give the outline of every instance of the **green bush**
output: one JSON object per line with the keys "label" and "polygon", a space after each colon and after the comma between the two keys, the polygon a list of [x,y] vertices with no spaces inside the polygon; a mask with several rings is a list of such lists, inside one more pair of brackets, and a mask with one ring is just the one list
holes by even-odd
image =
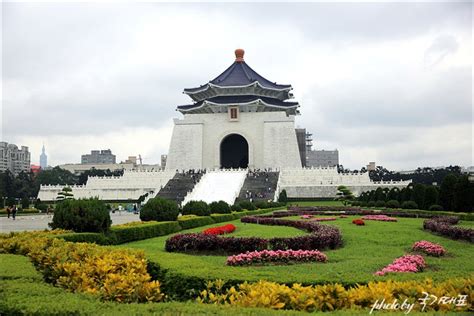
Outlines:
{"label": "green bush", "polygon": [[202,226],[213,224],[215,223],[211,216],[197,216],[196,217],[185,219],[178,218],[179,225],[184,229],[188,229],[197,227]]}
{"label": "green bush", "polygon": [[360,206],[360,202],[358,201],[352,201],[350,202],[351,206]]}
{"label": "green bush", "polygon": [[232,221],[238,218],[232,214],[211,214],[211,218],[215,221],[213,222],[217,223],[231,221]]}
{"label": "green bush", "polygon": [[385,205],[388,208],[400,208],[400,204],[399,201],[395,200],[390,200],[386,202]]}
{"label": "green bush", "polygon": [[179,214],[179,210],[178,206],[175,201],[168,200],[156,197],[149,200],[142,208],[140,212],[140,219],[143,221],[175,221]]}
{"label": "green bush", "polygon": [[47,210],[48,206],[48,205],[44,203],[40,203],[38,204],[34,207],[37,207],[35,208],[43,212],[45,212]]}
{"label": "green bush", "polygon": [[242,209],[249,210],[255,210],[257,209],[255,205],[252,202],[248,201],[244,200],[246,201],[241,201],[239,204],[239,205]]}
{"label": "green bush", "polygon": [[231,206],[230,205],[231,212],[240,212],[242,211],[242,207],[240,205],[236,204],[235,204]]}
{"label": "green bush", "polygon": [[55,209],[52,223],[49,225],[54,229],[59,228],[68,230],[72,230],[76,232],[107,232],[111,224],[110,214],[105,205],[105,203],[97,199],[79,199],[81,200],[66,199],[56,205],[56,209]]}
{"label": "green bush", "polygon": [[30,205],[30,201],[28,197],[23,197],[21,200],[21,204],[20,202],[22,209],[28,209]]}
{"label": "green bush", "polygon": [[285,204],[289,201],[288,200],[287,193],[285,189],[284,189],[279,193],[278,202],[281,202]]}
{"label": "green bush", "polygon": [[211,213],[209,205],[206,202],[202,201],[190,201],[184,205],[182,209],[182,213],[183,215],[187,215],[191,214],[199,216],[209,216]]}
{"label": "green bush", "polygon": [[385,201],[379,200],[380,201],[376,201],[375,206],[378,207],[385,207]]}
{"label": "green bush", "polygon": [[221,201],[209,203],[209,206],[211,214],[230,214],[231,212],[230,206],[225,201],[219,200]]}
{"label": "green bush", "polygon": [[181,227],[177,221],[169,221],[171,222],[145,223],[140,225],[132,226],[120,226],[116,227],[112,226],[110,230],[111,234],[111,238],[113,238],[113,244],[119,244],[126,243],[132,241],[147,239],[170,234],[181,230]]}
{"label": "green bush", "polygon": [[255,201],[255,206],[259,209],[265,209],[269,207],[267,202],[265,201],[257,201],[256,203]]}
{"label": "green bush", "polygon": [[360,201],[358,206],[363,207],[369,206],[367,205],[368,203],[364,201]]}
{"label": "green bush", "polygon": [[375,201],[370,201],[367,203],[367,207],[375,207]]}
{"label": "green bush", "polygon": [[418,207],[417,203],[413,201],[406,201],[402,203],[401,207],[404,209],[417,209]]}
{"label": "green bush", "polygon": [[431,205],[429,208],[430,211],[443,211],[443,207],[440,205],[439,205],[433,204],[435,205]]}

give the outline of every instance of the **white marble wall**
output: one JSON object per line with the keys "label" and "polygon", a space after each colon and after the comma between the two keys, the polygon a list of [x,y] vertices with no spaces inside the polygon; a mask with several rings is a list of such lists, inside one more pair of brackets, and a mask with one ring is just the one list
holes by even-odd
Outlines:
{"label": "white marble wall", "polygon": [[[239,134],[247,140],[249,147],[249,168],[301,167],[294,125],[294,116],[286,116],[285,112],[241,112],[238,121],[230,121],[227,113],[199,114],[186,114],[183,119],[175,120],[175,125],[169,151],[166,169],[170,170],[195,168],[212,169],[220,167],[220,145],[223,139],[230,134]],[[201,126],[202,132],[197,130],[195,126]]]}

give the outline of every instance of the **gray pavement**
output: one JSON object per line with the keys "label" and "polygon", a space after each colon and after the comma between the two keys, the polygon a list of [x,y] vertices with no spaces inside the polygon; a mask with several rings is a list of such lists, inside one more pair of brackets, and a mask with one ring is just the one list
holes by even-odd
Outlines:
{"label": "gray pavement", "polygon": [[[5,233],[17,231],[25,231],[40,230],[49,229],[48,223],[52,221],[52,215],[41,214],[33,215],[17,216],[15,220],[11,218],[4,217],[0,217],[0,232]],[[123,211],[121,212],[111,213],[112,225],[121,224],[136,221],[140,221],[139,215]]]}

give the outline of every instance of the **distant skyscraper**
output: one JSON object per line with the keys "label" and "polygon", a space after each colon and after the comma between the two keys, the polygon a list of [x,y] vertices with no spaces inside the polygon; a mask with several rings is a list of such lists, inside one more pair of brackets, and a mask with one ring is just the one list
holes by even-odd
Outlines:
{"label": "distant skyscraper", "polygon": [[43,170],[47,168],[47,155],[45,153],[45,148],[43,143],[42,152],[40,156],[40,166],[42,170],[43,168]]}

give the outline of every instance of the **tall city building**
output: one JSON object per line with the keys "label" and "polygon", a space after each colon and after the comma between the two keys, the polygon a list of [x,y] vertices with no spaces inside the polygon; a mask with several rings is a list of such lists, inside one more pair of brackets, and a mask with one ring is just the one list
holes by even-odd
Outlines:
{"label": "tall city building", "polygon": [[106,149],[108,150],[92,150],[90,154],[85,154],[81,156],[81,164],[115,164],[116,162],[116,156],[112,154],[111,149]]}
{"label": "tall city building", "polygon": [[47,167],[47,156],[45,152],[45,147],[43,143],[42,152],[40,156],[40,165],[41,169],[45,170]]}
{"label": "tall city building", "polygon": [[0,144],[0,171],[9,171],[16,175],[23,171],[28,173],[30,169],[30,162],[31,158],[30,153],[27,146],[22,146],[19,148],[15,144],[11,144],[2,141]]}

